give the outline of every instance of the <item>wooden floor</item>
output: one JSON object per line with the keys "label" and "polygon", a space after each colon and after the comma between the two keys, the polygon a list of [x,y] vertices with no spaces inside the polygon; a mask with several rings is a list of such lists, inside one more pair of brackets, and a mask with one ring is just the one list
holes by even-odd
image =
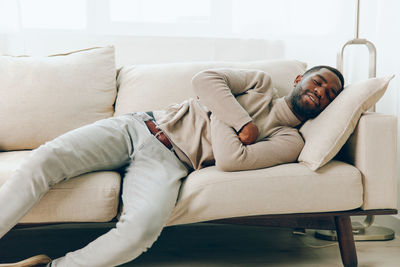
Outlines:
{"label": "wooden floor", "polygon": [[[143,254],[136,260],[123,266],[172,266],[176,267],[185,266],[274,266],[341,266],[341,260],[337,243],[313,238],[314,231],[308,229],[305,235],[294,235],[290,229],[226,225],[204,224],[191,224],[193,225],[175,226],[166,228],[158,240],[149,251]],[[0,262],[16,261],[37,254],[45,253],[54,258],[63,255],[67,252],[81,247],[109,229],[102,227],[96,227],[78,228],[70,226],[66,228],[60,225],[32,229],[16,229],[7,234],[0,242]],[[391,241],[356,242],[359,267],[395,267],[400,266],[400,240],[397,238]]]}

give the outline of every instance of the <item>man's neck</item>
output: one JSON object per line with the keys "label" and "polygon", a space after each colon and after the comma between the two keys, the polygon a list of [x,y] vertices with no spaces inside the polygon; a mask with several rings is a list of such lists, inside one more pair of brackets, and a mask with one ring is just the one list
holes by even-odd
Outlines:
{"label": "man's neck", "polygon": [[305,122],[307,119],[298,114],[295,110],[291,102],[291,96],[285,96],[284,98],[288,106],[293,113],[301,122]]}

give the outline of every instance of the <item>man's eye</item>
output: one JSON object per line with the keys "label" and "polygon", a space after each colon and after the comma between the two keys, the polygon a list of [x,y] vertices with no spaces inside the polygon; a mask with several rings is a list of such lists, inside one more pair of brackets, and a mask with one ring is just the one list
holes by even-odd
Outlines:
{"label": "man's eye", "polygon": [[314,84],[317,84],[315,85],[320,86],[322,84],[317,81],[318,80],[313,79]]}
{"label": "man's eye", "polygon": [[334,92],[330,91],[328,94],[328,97],[330,101],[333,101],[335,99],[336,95]]}

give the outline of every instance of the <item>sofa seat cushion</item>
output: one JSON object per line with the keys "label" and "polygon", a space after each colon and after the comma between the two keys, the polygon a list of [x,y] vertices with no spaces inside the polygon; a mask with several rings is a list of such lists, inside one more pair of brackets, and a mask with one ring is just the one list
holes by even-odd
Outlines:
{"label": "sofa seat cushion", "polygon": [[[78,176],[66,181],[53,186],[49,191],[39,202],[19,223],[41,223],[64,222],[106,222],[115,217],[118,211],[119,196],[121,179],[119,173],[108,171],[103,171],[99,172],[94,172]],[[15,151],[11,152],[0,152],[0,186],[11,177],[14,171],[30,153],[30,151]]]}
{"label": "sofa seat cushion", "polygon": [[184,181],[177,204],[167,225],[173,225],[205,221],[224,218],[269,214],[283,214],[321,212],[348,210],[361,207],[363,199],[363,191],[361,174],[355,167],[346,163],[334,160],[315,172],[311,171],[308,167],[298,163],[286,164],[269,168],[249,171],[227,172],[220,171],[214,166],[199,170],[189,175]]}

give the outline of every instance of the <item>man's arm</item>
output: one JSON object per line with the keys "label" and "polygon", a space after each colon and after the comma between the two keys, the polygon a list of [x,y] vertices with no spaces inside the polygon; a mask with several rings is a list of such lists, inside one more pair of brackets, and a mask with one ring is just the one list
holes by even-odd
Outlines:
{"label": "man's arm", "polygon": [[280,132],[264,141],[260,141],[251,145],[244,145],[239,139],[234,129],[212,116],[211,122],[211,130],[212,146],[216,165],[220,170],[227,171],[234,171],[256,169],[269,167],[284,163],[295,162],[304,145],[304,142],[298,131],[294,129]]}
{"label": "man's arm", "polygon": [[257,140],[259,132],[258,127],[252,122],[250,122],[245,125],[242,128],[238,134],[238,136],[239,140],[245,145],[248,145],[252,144]]}
{"label": "man's arm", "polygon": [[233,128],[238,132],[242,129],[242,127],[252,121],[252,119],[244,108],[236,101],[235,96],[242,94],[251,89],[261,92],[265,92],[272,89],[272,84],[270,76],[266,73],[262,71],[254,70],[226,69],[213,69],[209,70],[203,71],[194,76],[192,80],[193,89],[198,97],[200,103],[207,107],[217,118],[229,126]]}

